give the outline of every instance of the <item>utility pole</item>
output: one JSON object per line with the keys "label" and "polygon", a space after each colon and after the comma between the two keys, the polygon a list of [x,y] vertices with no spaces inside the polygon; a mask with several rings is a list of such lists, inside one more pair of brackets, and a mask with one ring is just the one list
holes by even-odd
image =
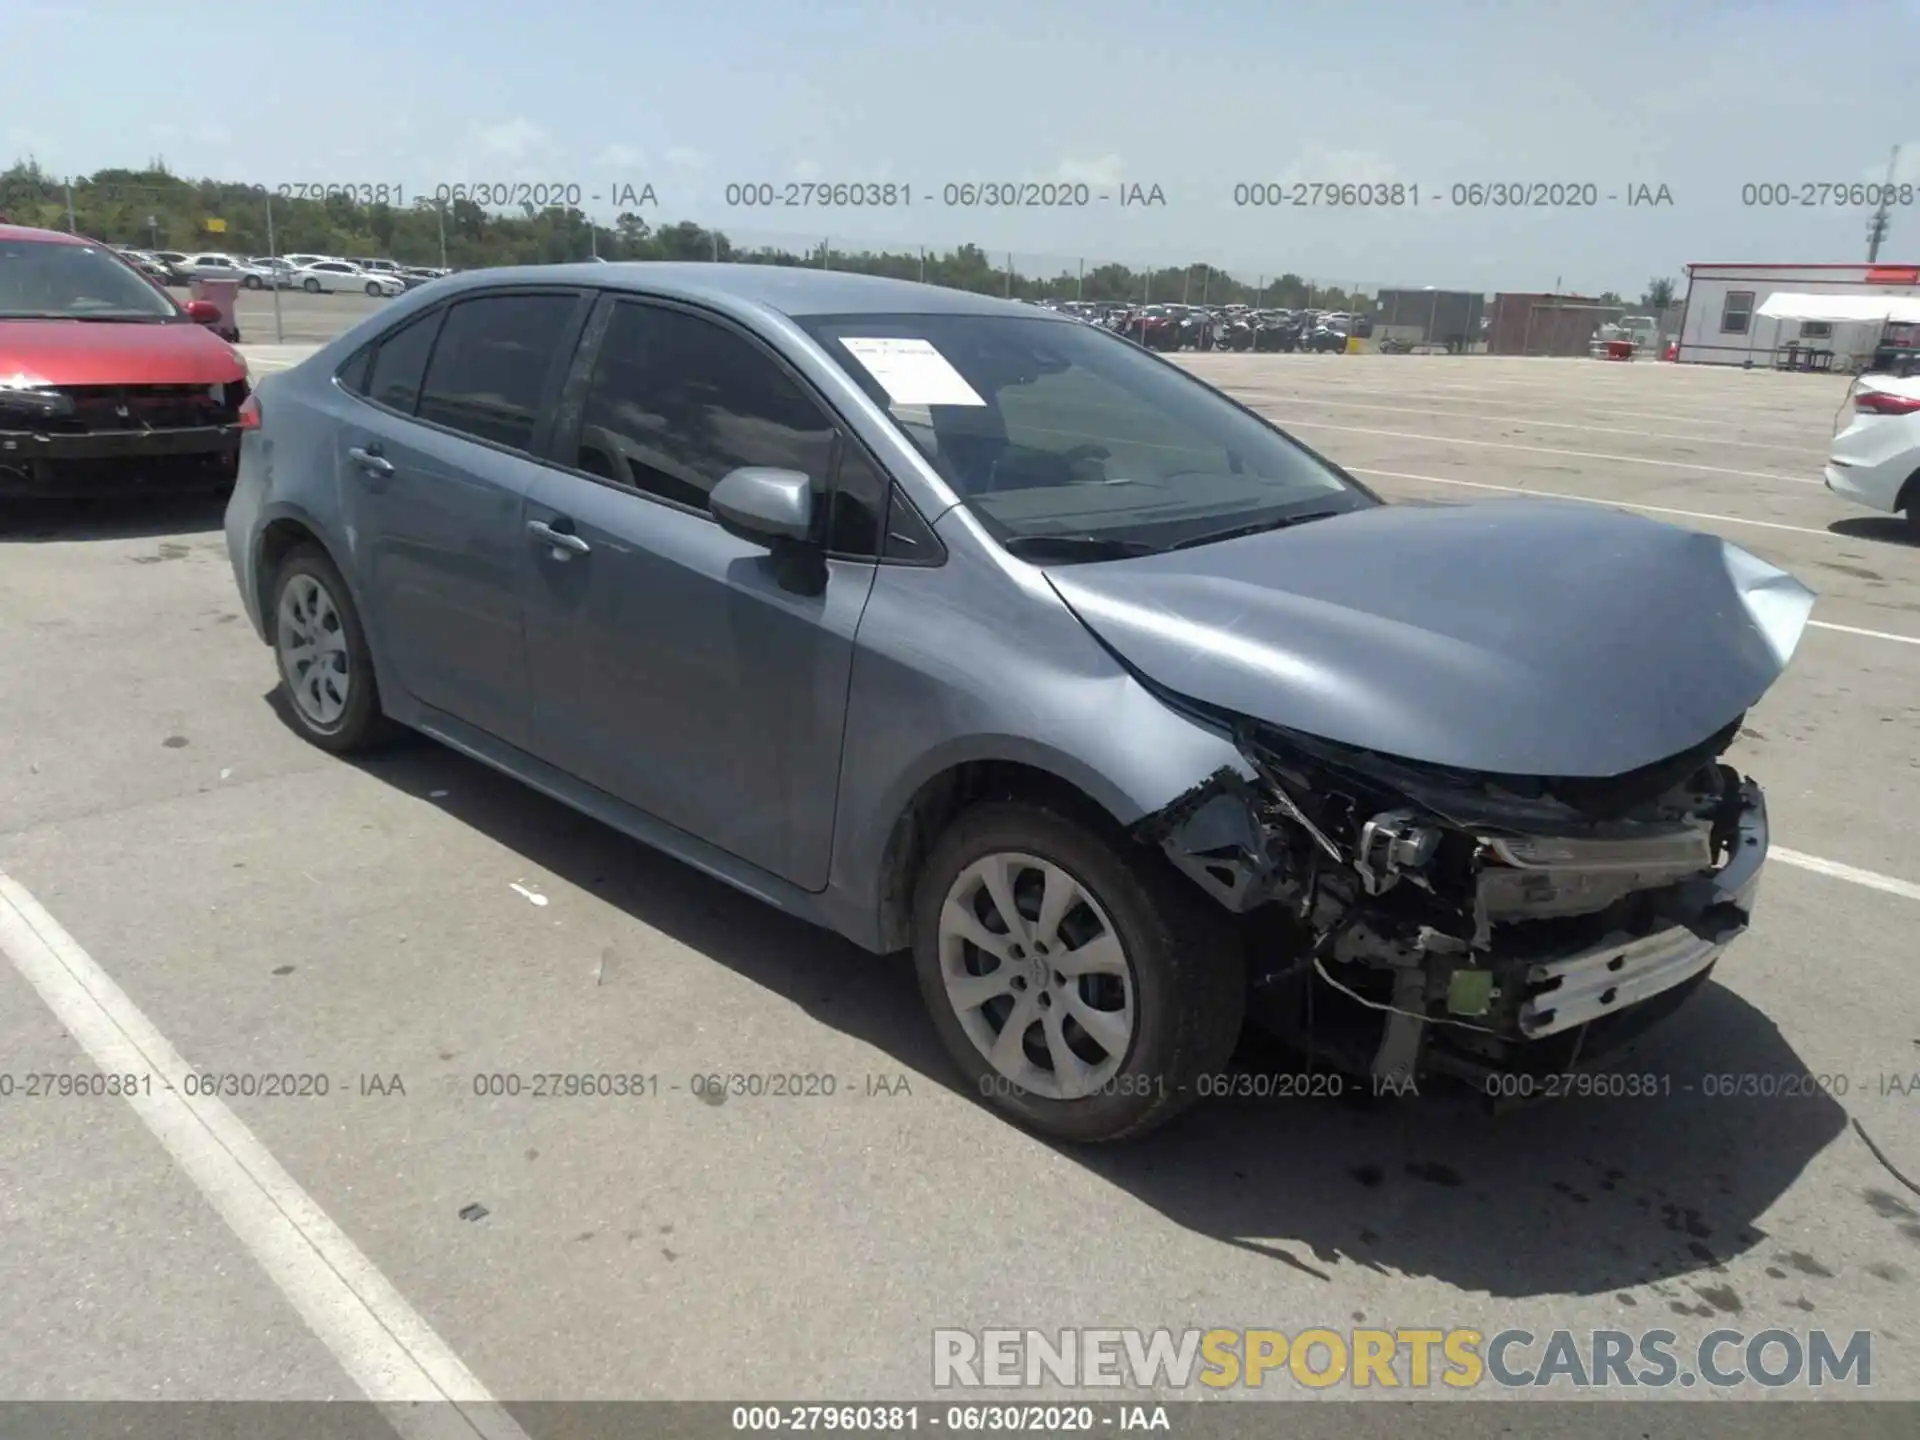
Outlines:
{"label": "utility pole", "polygon": [[1882,188],[1882,199],[1869,223],[1868,232],[1869,247],[1866,261],[1871,265],[1877,262],[1881,246],[1890,231],[1890,198],[1902,146],[1896,144],[1892,150],[1885,183]]}
{"label": "utility pole", "polygon": [[[284,328],[281,301],[281,275],[278,267],[270,267],[269,283],[272,288],[272,298],[274,311],[276,343],[284,343]],[[278,254],[271,205],[271,192],[265,197],[265,223],[269,258],[275,258]]]}

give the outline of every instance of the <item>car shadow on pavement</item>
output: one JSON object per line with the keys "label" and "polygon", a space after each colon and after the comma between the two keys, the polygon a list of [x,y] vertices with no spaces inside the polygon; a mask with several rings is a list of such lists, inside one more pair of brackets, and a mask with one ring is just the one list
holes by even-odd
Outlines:
{"label": "car shadow on pavement", "polygon": [[117,540],[221,531],[228,497],[224,489],[211,491],[134,493],[76,499],[0,500],[0,543],[34,543]]}
{"label": "car shadow on pavement", "polygon": [[1920,549],[1920,529],[1900,517],[1875,515],[1871,516],[1850,516],[1831,522],[1827,528],[1830,533],[1850,538],[1869,540]]}
{"label": "car shadow on pavement", "polygon": [[[1425,1277],[1497,1297],[1605,1293],[1652,1286],[1638,1303],[1698,1316],[1737,1313],[1744,1303],[1719,1268],[1731,1257],[1770,1245],[1759,1220],[1847,1124],[1842,1106],[1826,1096],[1780,1098],[1770,1091],[1805,1068],[1774,1024],[1728,989],[1710,982],[1676,1015],[1644,1036],[1614,1073],[1653,1077],[1654,1096],[1560,1099],[1493,1116],[1474,1094],[1377,1100],[1355,1081],[1340,1099],[1209,1099],[1142,1143],[1056,1149],[1183,1227],[1270,1258],[1292,1282],[1332,1283],[1336,1269]],[[357,762],[366,774],[431,803],[542,869],[802,1008],[811,1018],[882,1050],[921,1086],[966,1095],[926,1018],[912,968],[904,956],[881,957],[785,915],[430,741],[411,739]],[[1771,1253],[1769,1273],[1792,1294],[1832,1269],[1813,1254]],[[1293,1063],[1251,1039],[1238,1066],[1256,1090]],[[1768,1098],[1721,1098],[1744,1076],[1764,1077]]]}

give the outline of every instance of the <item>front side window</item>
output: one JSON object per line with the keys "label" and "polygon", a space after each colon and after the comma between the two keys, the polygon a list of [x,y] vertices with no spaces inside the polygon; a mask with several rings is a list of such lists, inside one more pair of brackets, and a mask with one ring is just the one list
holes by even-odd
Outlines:
{"label": "front side window", "polygon": [[0,239],[0,320],[49,318],[191,323],[163,292],[125,261],[103,249],[89,245],[31,240]]}
{"label": "front side window", "polygon": [[489,295],[455,304],[447,315],[428,367],[417,412],[418,417],[488,441],[524,451],[531,451],[547,380],[577,303],[572,294]]}
{"label": "front side window", "polygon": [[1059,319],[1013,315],[927,314],[814,318],[800,322],[895,421],[956,493],[1002,543],[1060,541],[1085,546],[1092,559],[1096,543],[1143,550],[1196,541],[1228,529],[1373,506],[1375,500],[1301,446],[1179,370],[1094,327]]}
{"label": "front side window", "polygon": [[730,471],[751,465],[804,472],[824,498],[836,431],[828,415],[769,356],[733,330],[685,312],[622,302],[616,306],[599,350],[583,410],[574,465],[585,472],[681,504],[703,509],[714,486]]}

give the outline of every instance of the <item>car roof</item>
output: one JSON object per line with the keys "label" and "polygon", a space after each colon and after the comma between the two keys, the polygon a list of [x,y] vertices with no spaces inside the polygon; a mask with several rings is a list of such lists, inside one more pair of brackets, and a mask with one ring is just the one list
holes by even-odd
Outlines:
{"label": "car roof", "polygon": [[0,225],[0,240],[43,241],[97,247],[103,243],[91,238],[54,230],[12,225]]}
{"label": "car roof", "polygon": [[454,277],[459,289],[535,283],[574,283],[705,304],[728,311],[757,310],[795,318],[831,315],[940,314],[1004,315],[1072,322],[1022,303],[904,280],[793,266],[695,262],[612,262],[492,268]]}

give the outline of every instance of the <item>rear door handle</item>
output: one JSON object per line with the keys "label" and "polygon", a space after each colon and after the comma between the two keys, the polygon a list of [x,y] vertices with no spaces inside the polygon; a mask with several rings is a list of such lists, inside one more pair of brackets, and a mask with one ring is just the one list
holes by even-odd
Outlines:
{"label": "rear door handle", "polygon": [[360,447],[353,447],[348,450],[349,459],[363,470],[369,473],[382,476],[391,476],[394,472],[393,464],[373,450]]}
{"label": "rear door handle", "polygon": [[530,521],[527,526],[528,534],[539,542],[548,545],[561,554],[556,558],[563,558],[565,553],[586,554],[590,552],[591,546],[578,535],[567,531],[560,531],[543,521]]}

